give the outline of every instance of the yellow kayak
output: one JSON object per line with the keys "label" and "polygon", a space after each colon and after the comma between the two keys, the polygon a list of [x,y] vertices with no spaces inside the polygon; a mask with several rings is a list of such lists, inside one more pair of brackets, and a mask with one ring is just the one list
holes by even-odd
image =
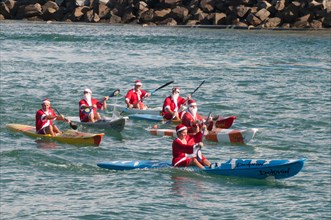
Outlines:
{"label": "yellow kayak", "polygon": [[33,126],[26,125],[20,124],[7,124],[6,127],[11,130],[17,132],[21,132],[26,135],[35,138],[40,138],[54,140],[63,143],[69,144],[86,145],[94,145],[98,146],[100,143],[104,135],[104,133],[95,134],[91,133],[80,132],[73,130],[67,130],[65,131],[61,134],[56,136],[37,134],[35,131],[35,127]]}

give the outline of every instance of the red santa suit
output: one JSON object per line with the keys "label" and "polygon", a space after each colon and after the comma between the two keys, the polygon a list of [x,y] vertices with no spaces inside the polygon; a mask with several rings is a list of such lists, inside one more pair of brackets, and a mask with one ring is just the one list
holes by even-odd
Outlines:
{"label": "red santa suit", "polygon": [[44,111],[43,109],[39,109],[36,113],[35,120],[36,118],[36,133],[44,134],[44,130],[43,129],[53,124],[53,120],[55,120],[56,119],[51,120],[44,118],[49,115],[52,116],[56,116],[56,115],[53,110],[54,109],[49,108],[48,111]]}
{"label": "red santa suit", "polygon": [[80,121],[83,122],[89,122],[89,113],[91,112],[87,112],[81,107],[86,107],[96,105],[97,107],[98,108],[93,108],[92,110],[94,114],[97,114],[97,109],[103,109],[103,103],[99,102],[97,99],[91,98],[91,102],[89,106],[88,102],[84,99],[80,100],[79,105],[79,113]]}
{"label": "red santa suit", "polygon": [[[195,135],[187,135],[185,138],[187,142],[187,144],[185,144],[178,138],[175,139],[172,144],[172,155],[173,153],[172,165],[177,167],[182,166],[188,166],[196,155],[191,155],[197,150],[196,145],[197,143],[202,141],[203,136],[201,132],[199,132]],[[202,161],[206,159],[205,158],[202,154]],[[183,127],[187,128],[183,125],[178,125]],[[178,127],[177,125],[176,130],[178,130],[177,127]]]}
{"label": "red santa suit", "polygon": [[134,105],[138,104],[139,105],[139,109],[143,109],[144,105],[142,101],[143,97],[145,97],[145,96],[147,92],[143,90],[140,90],[136,91],[135,89],[132,89],[128,91],[125,97],[126,100],[129,101],[130,104]]}
{"label": "red santa suit", "polygon": [[188,129],[188,133],[194,133],[193,127],[198,126],[196,125],[200,126],[200,130],[202,127],[203,118],[197,113],[195,118],[189,111],[185,112],[185,113],[182,118],[182,124],[184,124]]}
{"label": "red santa suit", "polygon": [[[168,96],[164,101],[163,107],[162,110],[162,114],[164,118],[168,120],[172,119],[173,116],[168,111],[167,113],[166,108],[168,108],[172,111],[178,111],[182,105],[186,103],[186,99],[185,99],[182,97],[178,96],[176,103],[175,100],[171,97],[173,96]],[[184,112],[179,112],[179,118],[181,118],[183,113]]]}

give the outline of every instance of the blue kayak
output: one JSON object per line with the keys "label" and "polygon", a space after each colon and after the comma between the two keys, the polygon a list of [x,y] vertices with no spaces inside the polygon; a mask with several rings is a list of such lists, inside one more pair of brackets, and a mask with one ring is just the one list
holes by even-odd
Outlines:
{"label": "blue kayak", "polygon": [[[268,177],[273,177],[277,179],[289,178],[299,173],[304,166],[305,158],[295,160],[288,160],[284,159],[278,160],[250,159],[231,159],[225,162],[218,164],[214,163],[211,168],[206,166],[204,170],[194,167],[190,167],[180,168],[176,167],[176,169],[186,169],[191,171],[202,172],[209,174],[228,176],[246,177],[249,178],[264,179]],[[168,168],[172,167],[171,162],[169,161],[159,161],[137,160],[131,161],[123,161],[101,162],[96,165],[99,167],[112,170],[127,170],[138,169],[161,168]]]}

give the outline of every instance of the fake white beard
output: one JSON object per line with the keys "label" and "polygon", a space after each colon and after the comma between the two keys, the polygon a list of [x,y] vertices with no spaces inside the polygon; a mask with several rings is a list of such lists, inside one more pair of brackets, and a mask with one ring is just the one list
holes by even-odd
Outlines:
{"label": "fake white beard", "polygon": [[84,100],[89,104],[87,105],[92,106],[91,98],[91,94],[90,93],[86,93],[85,95],[84,93]]}
{"label": "fake white beard", "polygon": [[198,109],[199,108],[194,108],[190,107],[189,110],[190,112],[193,116],[195,119]]}
{"label": "fake white beard", "polygon": [[173,94],[171,95],[173,100],[176,100],[176,103],[179,96],[179,94],[177,93],[175,94]]}
{"label": "fake white beard", "polygon": [[174,94],[171,95],[176,107],[175,106],[175,111],[179,110],[178,109],[178,105],[177,102],[179,95],[178,93]]}

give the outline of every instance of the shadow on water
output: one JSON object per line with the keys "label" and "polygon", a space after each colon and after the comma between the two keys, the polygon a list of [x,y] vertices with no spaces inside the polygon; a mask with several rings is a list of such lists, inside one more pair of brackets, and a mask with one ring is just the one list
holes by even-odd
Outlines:
{"label": "shadow on water", "polygon": [[85,127],[81,125],[79,125],[77,130],[82,132],[95,133],[103,133],[106,135],[104,136],[109,136],[113,137],[117,140],[123,140],[123,138],[122,133],[116,130],[112,129],[110,129],[94,128]]}
{"label": "shadow on water", "polygon": [[188,190],[192,187],[188,187],[188,185],[192,185],[197,188],[201,187],[205,187],[205,184],[211,184],[217,187],[270,187],[283,188],[294,187],[285,183],[284,180],[277,180],[273,178],[261,179],[257,179],[240,177],[236,177],[215,175],[206,174],[199,172],[194,172],[186,170],[175,169],[162,170],[169,174],[172,181],[172,188],[180,194],[186,193],[184,192]]}

